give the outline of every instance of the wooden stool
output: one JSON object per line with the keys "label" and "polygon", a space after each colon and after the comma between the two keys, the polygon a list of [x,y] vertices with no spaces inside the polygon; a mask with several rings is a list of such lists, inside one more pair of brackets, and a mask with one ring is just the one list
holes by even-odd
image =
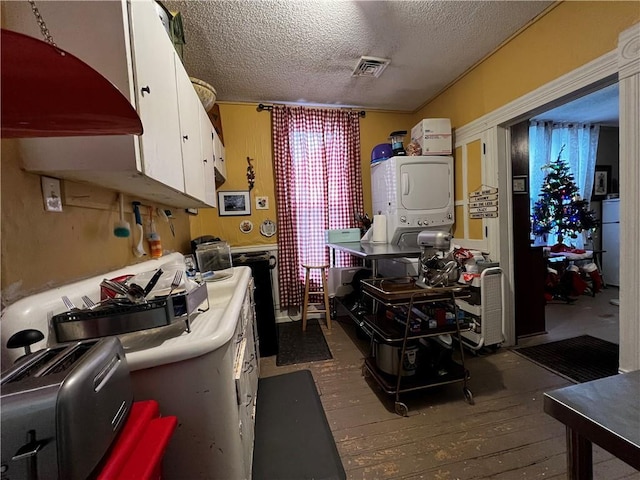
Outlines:
{"label": "wooden stool", "polygon": [[[304,300],[302,314],[302,327],[303,331],[306,331],[307,321],[307,316],[309,312],[309,306],[314,307],[312,312],[316,313],[324,313],[326,320],[328,329],[331,329],[331,324],[330,307],[328,295],[327,278],[326,271],[329,267],[329,265],[312,266],[313,265],[303,265],[306,271],[305,278],[305,287]],[[322,290],[314,292],[310,292],[310,273],[312,269],[321,269],[322,285]],[[324,307],[323,309],[316,307],[320,305],[320,303],[315,304],[309,302],[310,295],[323,295],[324,299]]]}

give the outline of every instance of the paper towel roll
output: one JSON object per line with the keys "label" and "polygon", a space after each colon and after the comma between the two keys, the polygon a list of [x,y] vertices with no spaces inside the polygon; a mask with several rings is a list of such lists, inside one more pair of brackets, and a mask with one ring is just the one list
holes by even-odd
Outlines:
{"label": "paper towel roll", "polygon": [[387,236],[386,215],[374,215],[373,220],[373,227],[372,242],[377,243],[387,243]]}

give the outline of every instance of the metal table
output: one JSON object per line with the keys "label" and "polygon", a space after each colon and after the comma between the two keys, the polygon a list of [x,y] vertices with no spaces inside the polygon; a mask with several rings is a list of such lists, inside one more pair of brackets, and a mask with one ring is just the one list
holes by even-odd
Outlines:
{"label": "metal table", "polygon": [[420,247],[409,247],[390,244],[367,243],[353,242],[347,242],[343,243],[327,243],[326,246],[332,250],[332,264],[334,264],[333,258],[333,254],[336,250],[341,251],[360,258],[371,261],[373,277],[377,277],[377,260],[387,258],[414,257],[419,257],[421,252]]}
{"label": "metal table", "polygon": [[613,376],[544,393],[544,411],[566,425],[567,445],[567,478],[574,480],[589,480],[593,478],[592,451],[593,442],[630,465],[640,471],[640,370]]}

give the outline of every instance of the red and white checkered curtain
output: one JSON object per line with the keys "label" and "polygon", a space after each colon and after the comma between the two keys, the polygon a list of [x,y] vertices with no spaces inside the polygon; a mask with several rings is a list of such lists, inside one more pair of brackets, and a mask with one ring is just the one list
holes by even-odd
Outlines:
{"label": "red and white checkered curtain", "polygon": [[[276,188],[278,229],[280,305],[285,308],[298,306],[302,303],[305,273],[302,264],[320,265],[329,263],[329,252],[325,245],[325,229],[356,228],[355,214],[363,212],[363,200],[360,155],[360,139],[359,114],[353,111],[336,109],[316,109],[301,107],[274,106],[272,113],[272,127]],[[348,256],[336,251],[335,266],[350,266],[354,260]],[[319,271],[312,271],[312,282],[317,286],[320,282]]]}

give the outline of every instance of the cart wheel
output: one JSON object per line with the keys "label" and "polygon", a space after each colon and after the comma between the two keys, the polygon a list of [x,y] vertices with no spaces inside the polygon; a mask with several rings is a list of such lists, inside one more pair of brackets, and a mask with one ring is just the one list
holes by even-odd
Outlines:
{"label": "cart wheel", "polygon": [[475,404],[474,403],[474,401],[472,393],[469,388],[465,387],[463,389],[463,393],[466,401],[471,405]]}
{"label": "cart wheel", "polygon": [[398,415],[403,416],[407,416],[408,412],[408,408],[404,403],[400,402],[395,402],[395,411]]}

